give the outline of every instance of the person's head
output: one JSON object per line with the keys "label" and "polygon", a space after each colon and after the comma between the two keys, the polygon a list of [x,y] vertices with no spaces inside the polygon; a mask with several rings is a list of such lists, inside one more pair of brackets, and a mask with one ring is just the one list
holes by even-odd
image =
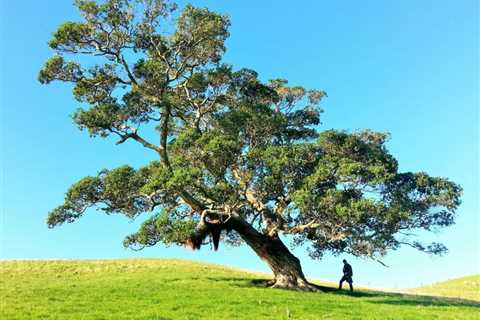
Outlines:
{"label": "person's head", "polygon": [[347,264],[347,260],[345,259],[343,259],[343,263],[346,264]]}

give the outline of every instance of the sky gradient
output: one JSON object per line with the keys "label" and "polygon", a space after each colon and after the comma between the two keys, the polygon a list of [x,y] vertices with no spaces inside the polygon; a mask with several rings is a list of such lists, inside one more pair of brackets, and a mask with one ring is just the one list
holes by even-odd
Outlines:
{"label": "sky gradient", "polygon": [[[341,275],[342,257],[352,262],[355,283],[376,287],[405,288],[480,272],[479,152],[479,6],[476,0],[442,1],[272,1],[198,1],[193,4],[228,14],[232,23],[224,62],[233,64],[235,69],[246,67],[256,70],[262,79],[287,78],[290,84],[325,90],[329,96],[321,104],[325,110],[319,130],[332,128],[350,130],[365,128],[391,133],[392,138],[386,145],[399,162],[400,171],[425,171],[432,176],[444,176],[461,185],[464,191],[456,225],[432,234],[421,234],[421,240],[443,242],[450,250],[445,257],[432,257],[407,248],[388,254],[383,261],[391,267],[386,268],[375,262],[343,255],[338,257],[327,256],[321,261],[312,261],[301,248],[293,252],[301,258],[306,277],[337,281]],[[78,221],[52,230],[48,229],[45,222],[48,211],[62,203],[64,193],[71,184],[86,175],[95,175],[101,168],[114,168],[127,163],[137,168],[154,159],[154,154],[130,142],[116,147],[111,139],[91,139],[73,125],[69,116],[79,105],[71,96],[71,86],[57,83],[44,87],[36,81],[38,70],[52,54],[47,43],[56,27],[65,20],[78,20],[77,12],[69,0],[32,1],[0,1],[1,45],[0,52],[0,106],[1,110],[0,259],[110,258],[131,257],[172,257],[213,262],[254,270],[268,271],[267,267],[248,247],[234,248],[221,247],[219,252],[212,252],[206,247],[196,253],[183,248],[158,246],[138,252],[124,249],[121,243],[125,235],[135,232],[145,215],[132,222],[121,216],[106,216],[92,210]]]}

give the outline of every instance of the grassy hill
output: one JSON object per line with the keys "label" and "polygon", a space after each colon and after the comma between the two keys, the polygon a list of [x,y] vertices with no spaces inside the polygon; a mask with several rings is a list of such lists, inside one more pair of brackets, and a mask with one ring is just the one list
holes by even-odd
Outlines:
{"label": "grassy hill", "polygon": [[480,275],[472,275],[474,276],[469,276],[438,283],[409,290],[409,292],[421,294],[435,295],[439,296],[452,297],[461,297],[465,299],[468,299],[480,301]]}
{"label": "grassy hill", "polygon": [[327,293],[306,293],[264,288],[265,275],[245,272],[219,266],[174,260],[103,260],[96,261],[0,261],[0,297],[0,319],[145,319],[156,320],[181,319],[362,319],[478,319],[480,304],[463,300],[368,291],[362,291],[350,295],[346,292],[331,291]]}

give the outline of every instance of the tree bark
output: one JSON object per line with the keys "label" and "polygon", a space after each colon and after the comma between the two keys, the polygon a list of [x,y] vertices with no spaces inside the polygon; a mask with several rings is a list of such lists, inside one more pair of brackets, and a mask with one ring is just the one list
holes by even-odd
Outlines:
{"label": "tree bark", "polygon": [[306,291],[318,291],[318,288],[307,281],[303,273],[299,259],[292,254],[278,236],[268,236],[261,233],[256,230],[249,224],[241,219],[231,219],[231,225],[233,229],[239,233],[242,238],[264,262],[266,262],[273,272],[274,276],[271,286],[273,288],[279,288],[292,289]]}

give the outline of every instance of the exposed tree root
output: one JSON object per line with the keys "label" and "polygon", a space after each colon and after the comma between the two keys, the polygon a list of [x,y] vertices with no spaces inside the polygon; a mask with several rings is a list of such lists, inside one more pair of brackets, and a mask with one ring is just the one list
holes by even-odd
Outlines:
{"label": "exposed tree root", "polygon": [[323,292],[320,288],[315,285],[303,280],[293,281],[285,281],[281,279],[276,279],[278,280],[273,280],[269,282],[269,288],[285,289],[298,291],[311,292]]}

